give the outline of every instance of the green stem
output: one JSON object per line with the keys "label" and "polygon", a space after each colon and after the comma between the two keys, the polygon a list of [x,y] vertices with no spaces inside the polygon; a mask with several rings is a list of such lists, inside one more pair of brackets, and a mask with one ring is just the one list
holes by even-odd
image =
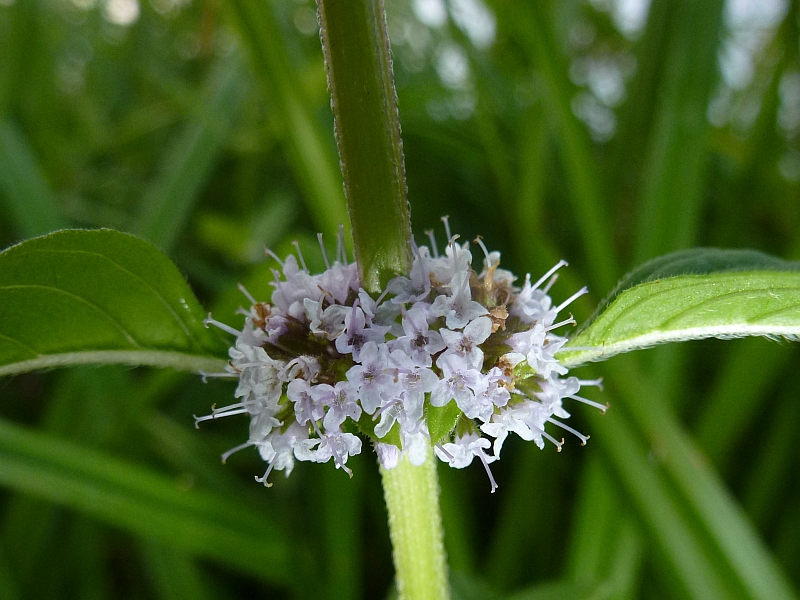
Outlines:
{"label": "green stem", "polygon": [[377,292],[395,275],[409,273],[411,266],[410,229],[402,148],[386,26],[382,0],[318,0],[322,42],[332,99],[335,127],[356,254],[361,270],[361,285],[369,292]]}
{"label": "green stem", "polygon": [[[372,293],[379,292],[393,276],[409,273],[411,268],[410,229],[402,148],[384,10],[382,0],[318,0],[319,18],[346,196],[362,287]],[[439,491],[432,450],[428,449],[424,464],[416,468],[404,457],[394,469],[382,470],[399,595],[401,599],[448,599],[449,593],[439,503]]]}
{"label": "green stem", "polygon": [[405,456],[395,469],[381,469],[385,500],[387,505],[396,576],[399,600],[442,600],[450,597],[447,576],[446,559],[443,544],[441,520],[438,502],[439,490],[433,453],[429,449],[425,462],[420,466],[413,466]]}

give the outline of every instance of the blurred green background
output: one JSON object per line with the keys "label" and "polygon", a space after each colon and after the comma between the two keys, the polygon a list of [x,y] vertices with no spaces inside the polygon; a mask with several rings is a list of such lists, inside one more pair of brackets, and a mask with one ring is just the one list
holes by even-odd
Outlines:
{"label": "blurred green background", "polygon": [[[593,293],[572,305],[579,323],[629,268],[661,253],[692,246],[751,247],[787,258],[800,259],[800,9],[794,0],[567,0],[558,2],[499,0],[386,0],[405,152],[413,228],[421,244],[429,227],[445,242],[439,218],[446,213],[464,240],[481,234],[490,248],[502,250],[504,267],[537,275],[563,257],[572,263],[552,292],[558,302],[586,283]],[[63,227],[111,227],[140,234],[170,254],[215,318],[237,325],[238,281],[266,300],[271,276],[263,248],[286,254],[298,239],[309,262],[321,266],[314,233],[332,235],[346,217],[315,12],[312,0],[0,0],[0,247]],[[651,350],[576,371],[582,378],[605,376],[606,390],[591,397],[613,405],[605,417],[576,406],[573,421],[593,438],[585,449],[571,438],[561,453],[510,440],[493,472],[501,488],[492,496],[482,468],[439,469],[447,546],[455,598],[792,598],[800,581],[800,457],[795,441],[800,425],[798,351],[793,343],[750,340],[697,342]],[[382,598],[391,593],[391,554],[377,466],[370,451],[353,459],[353,479],[327,465],[302,464],[268,491],[251,480],[264,469],[254,451],[241,452],[220,466],[219,454],[245,440],[248,422],[232,418],[193,430],[192,417],[231,397],[233,386],[169,372],[103,367],[41,373],[0,379],[0,599],[48,598]],[[49,315],[31,314],[46,329]]]}

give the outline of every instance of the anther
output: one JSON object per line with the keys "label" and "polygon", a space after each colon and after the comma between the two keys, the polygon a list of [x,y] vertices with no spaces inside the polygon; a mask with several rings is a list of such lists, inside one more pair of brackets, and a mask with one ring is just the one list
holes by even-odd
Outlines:
{"label": "anther", "polygon": [[587,440],[588,442],[589,437],[582,434],[573,428],[552,418],[548,418],[547,421],[554,424],[559,427],[571,433],[577,437],[581,440],[581,445],[585,447]]}
{"label": "anther", "polygon": [[[487,248],[482,240],[481,236],[477,236],[474,241],[479,245],[484,253],[486,260],[489,261],[489,253]],[[489,264],[489,268],[493,265]]]}
{"label": "anther", "polygon": [[446,216],[441,217],[441,219],[444,224],[447,239],[451,241],[453,236],[452,236],[449,224],[449,215],[444,215]]}

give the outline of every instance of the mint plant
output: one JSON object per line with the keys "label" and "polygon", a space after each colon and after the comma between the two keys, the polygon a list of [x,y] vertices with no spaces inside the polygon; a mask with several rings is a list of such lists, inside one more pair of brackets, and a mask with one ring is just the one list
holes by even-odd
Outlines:
{"label": "mint plant", "polygon": [[[341,233],[334,254],[319,237],[325,271],[313,275],[298,247],[296,255],[270,257],[279,263],[271,298],[254,297],[243,285],[243,325],[231,315],[208,315],[167,256],[137,237],[109,230],[65,230],[25,241],[0,253],[0,376],[80,364],[119,364],[169,368],[238,381],[234,399],[195,419],[198,424],[235,414],[250,417],[248,440],[225,454],[254,447],[268,465],[256,479],[269,487],[279,470],[288,475],[297,461],[320,462],[357,477],[348,460],[373,446],[380,462],[396,568],[396,587],[401,598],[446,598],[451,594],[442,535],[434,457],[457,469],[480,461],[489,481],[487,492],[503,487],[491,470],[511,432],[543,448],[546,440],[561,450],[560,430],[585,444],[592,431],[579,431],[564,422],[581,403],[605,413],[608,400],[579,395],[581,387],[600,387],[600,379],[575,377],[570,371],[582,365],[667,342],[752,336],[795,339],[800,333],[800,267],[755,251],[699,249],[667,254],[646,263],[623,278],[589,320],[573,333],[565,328],[577,324],[567,309],[588,290],[576,286],[563,293],[553,285],[564,260],[539,276],[517,276],[500,267],[500,254],[452,234],[445,219],[445,243],[420,242],[411,235],[400,132],[382,2],[342,3],[320,0],[319,13],[348,209],[355,255],[348,254],[349,237]],[[638,427],[657,442],[676,485],[708,523],[724,557],[742,571],[740,586],[754,597],[793,597],[791,588],[745,527],[728,527],[741,521],[718,487],[697,485],[710,479],[654,390],[641,383],[636,362],[609,362],[621,397],[653,397],[651,411],[623,399]],[[675,527],[652,523],[671,561],[684,566],[685,585],[698,596],[721,597],[728,592],[725,580],[696,573],[718,571],[696,547],[674,543],[686,522],[668,501],[672,492],[655,477],[628,486],[641,489],[640,503],[659,507]],[[624,422],[612,418],[599,424],[617,438],[631,438]],[[614,460],[635,465],[642,454],[632,439],[630,453],[615,448]],[[601,282],[613,277],[609,259],[592,255]],[[199,526],[216,510],[194,506],[185,512],[200,515],[185,527]],[[594,223],[586,236],[601,239],[609,233]],[[304,117],[287,109],[287,119],[301,127]],[[285,91],[282,108],[291,106],[291,90]],[[171,506],[185,509],[170,495]],[[15,432],[3,433],[14,444]]]}

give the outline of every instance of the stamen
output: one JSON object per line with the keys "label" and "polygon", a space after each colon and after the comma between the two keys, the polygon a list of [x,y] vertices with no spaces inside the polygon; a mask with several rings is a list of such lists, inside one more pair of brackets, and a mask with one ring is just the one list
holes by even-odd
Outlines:
{"label": "stamen", "polygon": [[451,241],[453,236],[452,236],[449,224],[449,215],[444,215],[441,219],[444,224],[447,239]]}
{"label": "stamen", "polygon": [[560,268],[564,266],[568,266],[567,262],[561,259],[557,264],[544,274],[532,287],[535,290]]}
{"label": "stamen", "polygon": [[236,373],[223,372],[217,373],[208,373],[201,370],[199,374],[203,383],[207,383],[208,378],[238,378],[240,374]]}
{"label": "stamen", "polygon": [[291,243],[295,248],[303,271],[309,273],[307,266],[300,248],[299,243],[296,239]]}
{"label": "stamen", "polygon": [[255,476],[255,481],[258,482],[263,483],[266,488],[272,487],[273,484],[266,481],[273,468],[274,462],[271,461],[266,471],[262,477]]}
{"label": "stamen", "polygon": [[209,325],[213,325],[222,330],[228,333],[237,337],[243,333],[240,331],[236,330],[233,328],[212,318],[211,317],[211,313],[209,313],[207,318],[203,320],[203,324],[207,329]]}
{"label": "stamen", "polygon": [[201,417],[197,417],[196,415],[192,415],[195,421],[195,428],[199,430],[199,423],[203,421],[210,420],[214,418],[213,415],[209,415]]}
{"label": "stamen", "polygon": [[245,296],[251,303],[253,305],[257,304],[257,301],[255,299],[243,285],[244,284],[238,283],[237,286],[238,288]]}
{"label": "stamen", "polygon": [[269,256],[275,260],[280,264],[282,269],[284,266],[284,262],[270,249],[269,248],[265,248],[265,253]]}
{"label": "stamen", "polygon": [[547,421],[554,424],[571,433],[577,437],[581,440],[581,445],[585,447],[587,440],[588,442],[589,437],[582,434],[569,426],[554,419],[548,417]]}
{"label": "stamen", "polygon": [[[488,250],[482,240],[481,236],[477,236],[474,241],[480,246],[483,251],[485,255],[485,257],[489,262],[489,254]],[[489,268],[493,265],[489,264]]]}
{"label": "stamen", "polygon": [[328,436],[322,433],[315,420],[311,419],[311,422],[317,434],[321,441],[325,441],[329,445],[333,459],[337,468],[340,468],[346,471],[351,479],[353,475],[352,470],[348,469],[337,452],[334,441]]}
{"label": "stamen", "polygon": [[481,461],[488,476],[490,481],[491,487],[491,493],[494,493],[498,487],[482,449],[480,449],[477,455]]}
{"label": "stamen", "polygon": [[[248,408],[241,408],[233,410],[220,409],[209,416],[213,419],[221,418],[241,414],[249,414]],[[227,407],[230,409],[231,407]]]}
{"label": "stamen", "polygon": [[557,452],[561,452],[564,441],[563,437],[560,442],[551,436],[543,429],[534,426],[535,429],[546,439],[552,443],[557,447]]}
{"label": "stamen", "polygon": [[603,405],[598,403],[576,395],[571,395],[566,397],[583,403],[594,407],[600,410],[604,415],[608,408],[609,408],[609,404]]}
{"label": "stamen", "polygon": [[254,445],[255,444],[249,441],[239,445],[227,451],[221,455],[221,461],[224,465],[228,458],[235,453],[241,450]]}
{"label": "stamen", "polygon": [[555,309],[554,309],[556,313],[558,313],[575,300],[588,292],[588,288],[585,286],[574,294],[561,304]]}
{"label": "stamen", "polygon": [[583,380],[579,379],[578,382],[582,387],[590,386],[594,387],[598,387],[600,391],[603,391],[603,387],[602,383],[603,381],[602,377],[595,380]]}
{"label": "stamen", "polygon": [[381,415],[384,412],[393,406],[399,403],[400,401],[399,399],[395,399],[390,402],[384,406],[377,410],[373,416],[373,421],[377,420]]}
{"label": "stamen", "polygon": [[438,443],[437,442],[436,446],[451,462],[454,460],[454,456],[447,451],[443,446],[442,444]]}
{"label": "stamen", "polygon": [[575,325],[577,324],[575,320],[571,314],[570,318],[545,328],[545,332],[548,332],[569,324]]}
{"label": "stamen", "polygon": [[271,269],[273,276],[274,281],[273,284],[276,288],[280,288],[282,284],[281,280],[280,279],[281,275],[280,271],[279,271],[275,269]]}
{"label": "stamen", "polygon": [[433,254],[433,258],[439,258],[439,254],[438,249],[433,230],[429,229],[424,232],[428,235],[429,240],[431,244],[431,251]]}
{"label": "stamen", "polygon": [[558,274],[554,274],[550,279],[542,290],[543,293],[548,294],[550,290],[557,280],[558,280],[559,276]]}
{"label": "stamen", "polygon": [[329,261],[325,247],[323,241],[323,234],[318,232],[317,236],[323,258],[326,266],[326,270],[330,270],[331,267]]}

